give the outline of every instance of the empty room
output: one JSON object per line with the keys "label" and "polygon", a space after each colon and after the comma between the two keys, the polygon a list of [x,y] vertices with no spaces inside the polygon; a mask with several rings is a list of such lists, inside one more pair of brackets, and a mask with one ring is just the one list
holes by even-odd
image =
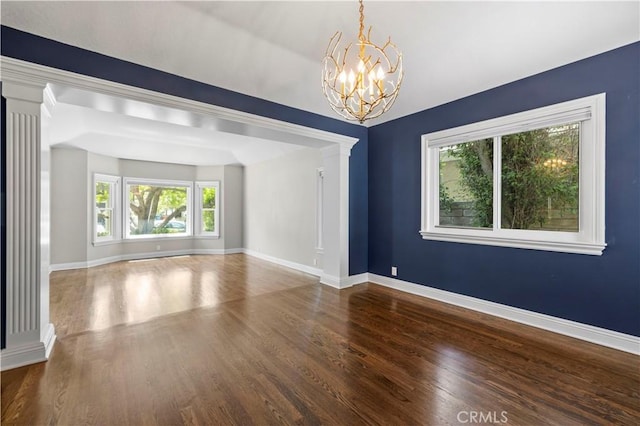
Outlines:
{"label": "empty room", "polygon": [[503,1],[2,1],[0,5],[1,169],[1,423],[9,425],[227,425],[301,424],[460,425],[469,424],[634,425],[640,421],[640,7],[639,1],[539,2]]}

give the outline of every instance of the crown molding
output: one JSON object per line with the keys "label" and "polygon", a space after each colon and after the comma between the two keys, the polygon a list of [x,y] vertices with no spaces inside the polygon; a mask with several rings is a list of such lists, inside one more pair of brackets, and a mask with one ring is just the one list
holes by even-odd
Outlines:
{"label": "crown molding", "polygon": [[353,137],[342,135],[232,109],[140,88],[41,65],[4,56],[0,56],[1,80],[14,82],[35,87],[43,87],[49,83],[53,83],[98,93],[110,96],[114,96],[171,108],[175,108],[195,113],[202,114],[251,126],[256,126],[271,131],[283,132],[297,136],[306,137],[337,144],[349,150],[360,139]]}

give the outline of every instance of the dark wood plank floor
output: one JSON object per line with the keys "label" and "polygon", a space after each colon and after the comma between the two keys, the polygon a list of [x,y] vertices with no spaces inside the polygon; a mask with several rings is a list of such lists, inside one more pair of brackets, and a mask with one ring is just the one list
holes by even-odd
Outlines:
{"label": "dark wood plank floor", "polygon": [[369,284],[340,291],[318,284],[316,278],[242,255],[194,256],[112,264],[85,270],[58,272],[51,274],[51,315],[59,337],[49,362],[2,372],[2,424],[58,425],[301,424],[355,425],[360,424],[416,425],[495,424],[531,425],[640,424],[640,357]]}

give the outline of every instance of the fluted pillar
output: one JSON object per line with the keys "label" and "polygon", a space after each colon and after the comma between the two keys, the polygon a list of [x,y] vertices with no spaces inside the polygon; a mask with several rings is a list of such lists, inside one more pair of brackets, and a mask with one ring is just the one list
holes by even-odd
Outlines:
{"label": "fluted pillar", "polygon": [[[5,319],[6,333],[6,345],[1,354],[1,366],[3,370],[46,360],[55,340],[55,335],[48,317],[48,300],[42,300],[43,286],[48,297],[48,264],[48,253],[44,253],[41,241],[41,209],[43,205],[41,198],[42,153],[41,138],[44,85],[2,80],[2,94],[6,101],[6,182],[7,186],[6,205],[6,267],[7,286]],[[43,248],[48,251],[48,244]]]}

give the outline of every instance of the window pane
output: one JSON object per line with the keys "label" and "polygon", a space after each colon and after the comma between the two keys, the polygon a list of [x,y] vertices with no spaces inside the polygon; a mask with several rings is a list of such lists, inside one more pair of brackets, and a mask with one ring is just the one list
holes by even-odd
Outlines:
{"label": "window pane", "polygon": [[491,228],[493,224],[493,139],[485,139],[461,144],[443,147],[439,149],[439,160],[440,174],[439,197],[440,208],[439,221],[439,226],[460,227],[470,227]]}
{"label": "window pane", "polygon": [[98,237],[104,237],[111,236],[112,232],[112,209],[99,209],[97,215],[96,233]]}
{"label": "window pane", "polygon": [[96,182],[96,207],[101,208],[106,208],[111,207],[111,184],[107,182]]}
{"label": "window pane", "polygon": [[95,228],[97,237],[106,237],[112,235],[111,215],[112,195],[111,197],[112,188],[112,184],[107,182],[96,182],[96,195],[95,202],[97,213]]}
{"label": "window pane", "polygon": [[187,232],[187,187],[166,187],[146,185],[128,185],[130,208],[129,229],[131,235],[166,234],[183,234]]}
{"label": "window pane", "polygon": [[202,215],[203,231],[206,232],[214,232],[215,230],[215,211],[213,210],[204,210],[202,211]]}
{"label": "window pane", "polygon": [[216,188],[212,187],[206,187],[202,188],[202,207],[206,209],[211,208],[215,208]]}
{"label": "window pane", "polygon": [[501,227],[505,229],[516,229],[578,232],[579,178],[579,122],[567,125],[556,126],[504,136],[502,138],[501,209]]}

